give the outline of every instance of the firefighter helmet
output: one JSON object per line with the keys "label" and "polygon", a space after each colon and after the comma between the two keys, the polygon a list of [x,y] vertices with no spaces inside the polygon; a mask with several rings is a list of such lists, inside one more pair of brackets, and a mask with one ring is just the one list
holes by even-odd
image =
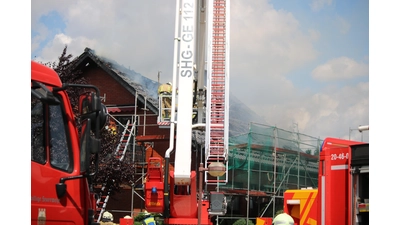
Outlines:
{"label": "firefighter helmet", "polygon": [[106,211],[105,211],[102,216],[102,221],[105,222],[112,222],[113,220],[113,216],[110,212]]}
{"label": "firefighter helmet", "polygon": [[285,213],[282,213],[278,215],[273,219],[273,225],[294,225],[294,221],[292,217],[289,215]]}
{"label": "firefighter helmet", "polygon": [[149,217],[151,214],[146,210],[144,211],[143,212],[145,217]]}

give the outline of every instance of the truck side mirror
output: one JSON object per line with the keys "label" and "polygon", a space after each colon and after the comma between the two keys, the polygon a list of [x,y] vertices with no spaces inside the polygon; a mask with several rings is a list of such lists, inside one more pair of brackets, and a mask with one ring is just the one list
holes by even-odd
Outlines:
{"label": "truck side mirror", "polygon": [[67,185],[65,183],[66,181],[71,180],[77,179],[81,179],[85,177],[85,175],[77,175],[79,176],[64,177],[60,178],[59,184],[58,182],[56,185],[56,189],[57,197],[60,199],[66,195],[67,187]]}
{"label": "truck side mirror", "polygon": [[91,120],[92,129],[96,129],[96,122],[97,116],[99,117],[99,121],[100,123],[98,129],[103,128],[107,122],[108,118],[108,114],[107,109],[101,102],[101,100],[95,93],[91,92],[88,92],[81,94],[79,98],[79,112],[81,116],[82,120],[88,119],[92,119]]}
{"label": "truck side mirror", "polygon": [[60,200],[64,195],[65,197],[66,191],[66,184],[64,183],[57,183],[56,186],[56,190],[57,196]]}
{"label": "truck side mirror", "polygon": [[84,172],[89,170],[91,152],[93,147],[92,142],[92,138],[90,134],[91,128],[91,119],[89,118],[82,121],[82,132],[80,140],[81,144],[80,161],[81,172]]}
{"label": "truck side mirror", "polygon": [[107,124],[108,124],[109,117],[108,116],[108,112],[106,106],[103,104],[101,104],[101,109],[99,114],[100,120],[100,127],[98,128],[102,128]]}
{"label": "truck side mirror", "polygon": [[100,109],[101,102],[100,98],[96,96],[97,95],[93,92],[86,92],[82,94],[81,94],[79,98],[79,113],[83,116],[85,116],[92,113],[93,112],[100,111],[101,107]]}

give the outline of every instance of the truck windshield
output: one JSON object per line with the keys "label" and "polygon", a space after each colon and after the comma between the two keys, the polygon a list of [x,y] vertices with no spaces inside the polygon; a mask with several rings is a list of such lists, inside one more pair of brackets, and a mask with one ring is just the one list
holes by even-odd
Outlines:
{"label": "truck windshield", "polygon": [[[31,160],[43,164],[49,162],[52,167],[68,172],[72,172],[72,160],[71,162],[72,154],[67,139],[69,137],[67,134],[68,128],[63,115],[62,104],[56,105],[49,105],[32,96],[31,99]],[[46,143],[48,143],[49,154],[46,154]],[[46,136],[46,130],[48,130],[48,136]]]}

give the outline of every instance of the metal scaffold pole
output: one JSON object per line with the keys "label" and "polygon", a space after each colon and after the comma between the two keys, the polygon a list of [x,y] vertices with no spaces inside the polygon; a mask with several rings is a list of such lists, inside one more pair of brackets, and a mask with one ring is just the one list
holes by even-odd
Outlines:
{"label": "metal scaffold pole", "polygon": [[276,177],[277,169],[276,171],[277,163],[277,130],[275,126],[274,128],[274,170],[273,187],[273,215],[275,214],[276,194]]}
{"label": "metal scaffold pole", "polygon": [[248,135],[247,155],[247,191],[246,195],[247,205],[246,224],[247,225],[248,225],[249,213],[250,201],[250,197],[249,193],[250,189],[250,155],[250,151],[252,143],[251,140],[252,140],[251,135],[251,123],[250,125],[250,131]]}
{"label": "metal scaffold pole", "polygon": [[134,136],[132,148],[132,163],[134,166],[133,178],[133,182],[131,186],[131,218],[134,218],[133,211],[134,213],[134,189],[135,185],[134,180],[136,172],[135,159],[135,153],[136,139],[137,133],[136,135],[137,117],[137,100],[138,94],[136,91],[135,98],[135,108],[134,117],[135,117],[133,121],[134,121],[133,127],[134,131]]}

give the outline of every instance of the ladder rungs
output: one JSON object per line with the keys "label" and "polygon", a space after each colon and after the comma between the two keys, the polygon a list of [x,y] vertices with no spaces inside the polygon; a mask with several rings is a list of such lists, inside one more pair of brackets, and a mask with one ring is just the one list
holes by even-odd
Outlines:
{"label": "ladder rungs", "polygon": [[214,184],[221,183],[227,183],[227,181],[225,180],[208,180],[208,179],[204,182],[209,183],[214,183],[212,184],[216,183]]}
{"label": "ladder rungs", "polygon": [[[211,97],[210,101],[211,105],[210,117],[209,148],[207,152],[207,163],[216,162],[226,162],[227,153],[226,152],[224,139],[225,131],[225,99],[226,95],[225,90],[227,85],[225,81],[227,76],[226,67],[226,60],[228,48],[226,41],[227,37],[227,32],[226,28],[227,22],[227,15],[226,2],[215,0],[213,5],[212,32],[212,49],[211,53],[212,58],[211,85],[210,89],[211,93]],[[223,183],[227,183],[227,179],[217,179],[206,172],[206,182],[212,184]]]}
{"label": "ladder rungs", "polygon": [[224,115],[224,110],[225,106],[221,100],[221,106],[211,106],[211,111],[212,109],[211,114],[210,112],[212,118],[219,118],[219,117]]}
{"label": "ladder rungs", "polygon": [[218,148],[217,149],[213,148],[210,147],[210,155],[213,155],[215,157],[222,157],[224,154],[225,156],[224,147],[222,146]]}
{"label": "ladder rungs", "polygon": [[209,145],[210,152],[213,151],[218,153],[222,151],[223,153],[224,151],[224,146],[223,141],[219,142],[210,143],[210,147]]}
{"label": "ladder rungs", "polygon": [[225,154],[224,149],[222,146],[221,148],[216,150],[215,149],[211,149],[210,147],[210,156],[219,157],[223,157]]}
{"label": "ladder rungs", "polygon": [[218,153],[222,151],[223,153],[224,151],[224,147],[223,143],[218,143],[214,144],[210,144],[209,148],[210,150],[210,152],[216,152]]}
{"label": "ladder rungs", "polygon": [[[217,150],[213,149],[210,149],[210,150],[209,154],[210,152],[209,159],[212,155],[212,157],[217,158],[221,158],[225,156],[224,148],[221,148]],[[216,161],[215,159],[214,161]]]}

